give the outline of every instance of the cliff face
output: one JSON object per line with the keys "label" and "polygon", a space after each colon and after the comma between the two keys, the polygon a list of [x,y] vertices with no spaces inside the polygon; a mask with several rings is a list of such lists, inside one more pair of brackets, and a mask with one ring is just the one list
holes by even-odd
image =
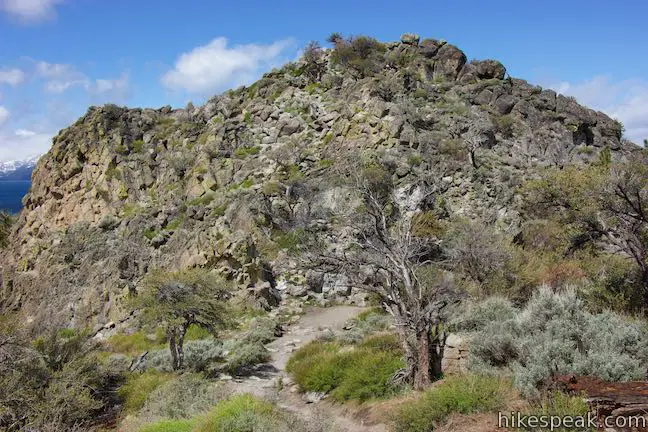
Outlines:
{"label": "cliff face", "polygon": [[517,187],[544,167],[586,163],[598,159],[599,152],[608,147],[616,160],[634,148],[621,142],[621,125],[603,114],[581,106],[571,99],[507,76],[501,63],[492,60],[467,62],[464,53],[449,43],[407,36],[401,42],[385,44],[377,55],[375,70],[363,77],[331,59],[330,51],[317,60],[315,77],[305,59],[267,74],[255,84],[216,96],[200,108],[129,109],[110,106],[90,109],[85,116],[55,137],[52,149],[41,158],[33,174],[33,185],[8,248],[0,259],[3,274],[0,303],[1,311],[21,309],[36,326],[53,320],[76,325],[98,325],[124,317],[121,300],[150,268],[163,267],[172,269],[200,265],[218,269],[251,290],[261,291],[276,287],[297,295],[329,288],[330,280],[312,280],[297,270],[287,254],[293,231],[304,223],[306,213],[312,221],[336,204],[335,165],[352,156],[378,157],[404,191],[420,176],[436,177],[447,186],[433,204],[447,216],[459,214],[495,222],[512,232],[520,221]]}

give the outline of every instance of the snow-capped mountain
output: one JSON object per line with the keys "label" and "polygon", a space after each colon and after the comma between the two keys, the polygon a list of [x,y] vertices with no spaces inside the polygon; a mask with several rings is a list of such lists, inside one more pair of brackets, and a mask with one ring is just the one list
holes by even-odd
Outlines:
{"label": "snow-capped mountain", "polygon": [[0,181],[17,180],[31,180],[31,173],[38,160],[41,155],[36,155],[23,160],[0,161]]}

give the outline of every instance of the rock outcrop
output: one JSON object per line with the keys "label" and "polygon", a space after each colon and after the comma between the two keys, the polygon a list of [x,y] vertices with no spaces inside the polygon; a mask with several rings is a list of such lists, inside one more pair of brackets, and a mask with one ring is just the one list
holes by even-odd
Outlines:
{"label": "rock outcrop", "polygon": [[400,42],[386,44],[375,72],[362,78],[330,60],[330,51],[325,51],[319,61],[320,72],[314,78],[305,59],[272,71],[251,86],[229,91],[196,108],[128,109],[111,105],[90,108],[86,115],[54,137],[52,149],[41,158],[33,174],[33,183],[8,249],[1,256],[0,311],[21,310],[35,326],[56,322],[100,326],[123,319],[122,300],[150,268],[178,269],[195,266],[212,267],[272,304],[279,293],[323,299],[354,294],[338,288],[333,275],[318,280],[298,269],[289,254],[305,223],[318,223],[326,230],[326,216],[346,194],[334,180],[336,164],[353,157],[377,157],[390,170],[397,185],[407,194],[415,179],[425,175],[446,185],[428,205],[443,215],[462,215],[496,222],[504,229],[513,229],[520,220],[517,187],[545,167],[594,162],[605,148],[618,160],[635,147],[621,140],[621,125],[603,114],[578,105],[575,100],[507,76],[504,65],[494,60],[470,61],[460,49],[445,42],[406,34]]}

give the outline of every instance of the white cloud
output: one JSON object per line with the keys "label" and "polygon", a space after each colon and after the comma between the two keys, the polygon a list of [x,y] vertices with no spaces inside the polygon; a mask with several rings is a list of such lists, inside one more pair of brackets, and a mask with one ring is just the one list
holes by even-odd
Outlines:
{"label": "white cloud", "polygon": [[30,157],[43,154],[48,151],[51,145],[51,138],[54,134],[41,133],[25,130],[18,130],[10,135],[4,135],[0,134],[0,161],[5,160],[23,160]]}
{"label": "white cloud", "polygon": [[23,71],[16,68],[10,69],[0,69],[0,84],[8,84],[12,86],[16,86],[22,83],[25,79],[25,75]]}
{"label": "white cloud", "polygon": [[23,129],[19,129],[15,131],[15,135],[21,137],[32,137],[36,135],[36,132],[28,130]]}
{"label": "white cloud", "polygon": [[90,85],[90,80],[82,73],[77,70],[73,65],[67,64],[61,64],[49,63],[44,61],[40,61],[36,63],[35,75],[40,78],[43,78],[47,80],[44,86],[44,90],[49,93],[59,94],[63,93],[73,87],[78,86],[84,87],[88,89]]}
{"label": "white cloud", "polygon": [[205,94],[233,86],[241,85],[251,81],[258,76],[263,68],[268,68],[277,63],[286,49],[293,44],[290,40],[279,41],[268,45],[251,44],[228,47],[228,40],[222,37],[213,40],[207,45],[198,47],[189,52],[180,55],[173,69],[163,75],[162,82],[167,88],[174,90],[184,90],[194,93]]}
{"label": "white cloud", "polygon": [[67,64],[54,64],[42,61],[36,63],[36,72],[39,76],[49,78],[53,78],[65,76],[76,73],[74,66]]}
{"label": "white cloud", "polygon": [[0,105],[0,126],[2,126],[8,118],[10,114],[8,110],[3,106]]}
{"label": "white cloud", "polygon": [[88,86],[88,81],[84,79],[82,80],[55,80],[49,81],[45,84],[44,88],[46,92],[58,94],[63,93],[69,89],[75,86]]}
{"label": "white cloud", "polygon": [[614,82],[607,76],[598,76],[577,83],[563,82],[547,86],[565,95],[573,96],[582,104],[604,112],[610,116],[619,120],[623,123],[626,129],[625,134],[628,138],[636,143],[643,143],[644,139],[648,138],[648,81],[641,79],[633,79]]}
{"label": "white cloud", "polygon": [[124,92],[128,90],[129,84],[129,80],[128,75],[124,74],[120,78],[116,79],[99,79],[95,80],[94,86],[90,89],[96,93]]}
{"label": "white cloud", "polygon": [[0,8],[5,10],[9,14],[14,16],[25,22],[35,22],[44,20],[55,16],[55,5],[63,3],[64,0],[0,0]]}

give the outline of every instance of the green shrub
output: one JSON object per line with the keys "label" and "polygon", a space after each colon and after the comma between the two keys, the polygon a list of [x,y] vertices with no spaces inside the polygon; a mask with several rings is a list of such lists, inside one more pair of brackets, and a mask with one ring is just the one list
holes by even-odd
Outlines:
{"label": "green shrub", "polygon": [[173,375],[166,373],[159,372],[155,370],[148,370],[141,374],[135,373],[128,377],[127,382],[119,389],[118,393],[124,402],[124,410],[128,413],[134,413],[140,410],[144,405],[149,395],[159,386],[172,379]]}
{"label": "green shrub", "polygon": [[[580,396],[572,396],[559,392],[554,392],[543,395],[539,402],[534,403],[529,410],[529,415],[540,416],[553,416],[564,417],[568,416],[573,417],[579,416],[586,417],[590,409],[584,398]],[[595,431],[587,428],[555,428],[551,431],[561,432],[572,431],[578,432]],[[524,430],[545,431],[550,430],[543,428],[524,429]]]}
{"label": "green shrub", "polygon": [[235,150],[235,155],[239,158],[244,158],[250,155],[255,155],[259,153],[261,149],[259,146],[247,146],[245,147],[240,147]]}
{"label": "green shrub", "polygon": [[305,230],[301,229],[295,229],[295,230],[285,233],[279,236],[276,241],[277,245],[282,249],[286,250],[290,252],[294,252],[298,251],[299,247],[304,241],[306,234]]}
{"label": "green shrub", "polygon": [[[335,400],[365,400],[384,397],[396,391],[390,384],[390,380],[396,371],[404,366],[400,350],[393,337],[381,336],[366,341],[364,346],[357,348],[341,345],[337,342],[330,342],[314,341],[301,348],[290,358],[286,368],[291,374],[302,390],[315,392],[330,393]],[[388,348],[387,352],[382,350]]]}
{"label": "green shrub", "polygon": [[287,363],[286,370],[293,375],[296,383],[305,391],[325,392],[329,392],[340,384],[344,372],[341,364],[345,357],[340,358],[337,354],[340,348],[340,344],[333,342],[327,342],[313,341],[296,351]]}
{"label": "green shrub", "polygon": [[165,420],[161,421],[151,424],[145,426],[139,429],[139,432],[190,432],[194,431],[197,423],[197,418],[192,420]]}
{"label": "green shrub", "polygon": [[271,428],[277,424],[277,413],[273,405],[265,401],[259,399],[249,394],[241,394],[230,398],[221,402],[199,422],[196,430],[203,432],[252,432],[264,430],[272,430]]}
{"label": "green shrub", "polygon": [[417,166],[421,165],[422,161],[422,158],[420,154],[413,154],[408,157],[408,161],[409,165],[413,166]]}
{"label": "green shrub", "polygon": [[120,169],[112,162],[111,162],[105,172],[106,179],[109,181],[113,179],[121,179],[122,177],[122,173]]}
{"label": "green shrub", "polygon": [[188,205],[194,206],[196,205],[200,205],[205,206],[212,202],[215,198],[215,194],[213,192],[209,192],[188,202]]}
{"label": "green shrub", "polygon": [[404,363],[400,355],[392,352],[382,352],[375,349],[357,349],[344,356],[349,356],[342,364],[346,366],[341,383],[331,394],[334,399],[342,401],[347,400],[354,400],[365,401],[371,399],[385,397],[395,393],[396,389],[389,383],[396,371],[404,367]]}
{"label": "green shrub", "polygon": [[253,186],[254,184],[254,179],[250,178],[248,178],[246,179],[240,183],[239,187],[245,189],[247,189]]}
{"label": "green shrub", "polygon": [[138,417],[147,422],[152,422],[164,419],[188,419],[206,413],[216,404],[229,396],[229,392],[224,385],[206,380],[201,374],[185,373],[177,378],[166,382],[150,393]]}
{"label": "green shrub", "polygon": [[148,228],[144,230],[143,234],[147,239],[151,240],[156,237],[158,233],[157,232],[154,228]]}
{"label": "green shrub", "polygon": [[[326,134],[323,140],[323,143],[325,146],[329,144],[333,140],[334,136],[331,132],[330,132]],[[330,164],[332,165],[332,160]],[[329,164],[328,166],[330,166]]]}
{"label": "green shrub", "polygon": [[173,231],[177,229],[181,226],[184,221],[184,215],[179,215],[168,223],[166,227],[164,229],[167,231]]}
{"label": "green shrub", "polygon": [[497,378],[474,375],[466,375],[447,378],[442,383],[427,391],[416,400],[405,405],[399,410],[394,419],[394,424],[396,432],[428,432],[433,430],[441,424],[452,413],[470,414],[474,413],[494,411],[504,407],[510,387],[507,381]]}
{"label": "green shrub", "polygon": [[508,115],[503,115],[499,116],[496,116],[493,118],[497,131],[501,133],[505,137],[509,137],[513,136],[514,129],[516,121],[512,116]]}
{"label": "green shrub", "polygon": [[392,325],[393,321],[392,317],[380,309],[372,309],[360,315],[353,320],[354,326],[341,336],[341,340],[347,343],[359,343],[367,337],[373,334],[387,330]]}
{"label": "green shrub", "polygon": [[3,345],[0,359],[0,430],[41,430],[45,431],[72,430],[86,430],[106,409],[120,403],[115,394],[116,388],[121,382],[121,378],[117,372],[105,367],[97,352],[98,345],[91,337],[90,331],[53,328],[31,343],[17,326],[18,321],[12,314],[0,318],[0,339],[9,342]]}
{"label": "green shrub", "polygon": [[109,338],[107,342],[111,352],[132,355],[138,355],[155,348],[160,348],[164,342],[164,338],[157,336],[153,339],[143,332],[139,331],[129,335],[125,334],[117,334]]}
{"label": "green shrub", "polygon": [[229,352],[224,369],[230,373],[238,375],[245,374],[251,371],[254,366],[268,361],[270,357],[270,353],[264,345],[275,339],[275,332],[278,325],[277,321],[273,318],[265,317],[257,317],[251,321],[249,330],[242,336],[230,341],[226,345],[225,350]]}
{"label": "green shrub", "polygon": [[144,141],[142,140],[137,140],[133,142],[132,141],[131,147],[133,151],[133,152],[138,153],[142,150],[144,145]]}
{"label": "green shrub", "polygon": [[383,44],[372,38],[364,36],[336,39],[335,46],[330,58],[333,64],[338,64],[350,70],[360,77],[364,77],[371,76],[380,71],[383,66],[385,61],[384,56],[386,49]]}
{"label": "green shrub", "polygon": [[195,325],[190,325],[185,335],[185,340],[187,341],[198,340],[209,339],[213,337],[209,330],[199,326]]}
{"label": "green shrub", "polygon": [[382,352],[386,352],[396,354],[400,354],[402,349],[400,344],[396,335],[392,334],[379,334],[377,335],[369,336],[358,345],[359,348],[365,348],[371,350]]}
{"label": "green shrub", "polygon": [[307,93],[312,95],[313,94],[320,91],[321,87],[321,85],[319,82],[315,82],[307,85],[304,89]]}

